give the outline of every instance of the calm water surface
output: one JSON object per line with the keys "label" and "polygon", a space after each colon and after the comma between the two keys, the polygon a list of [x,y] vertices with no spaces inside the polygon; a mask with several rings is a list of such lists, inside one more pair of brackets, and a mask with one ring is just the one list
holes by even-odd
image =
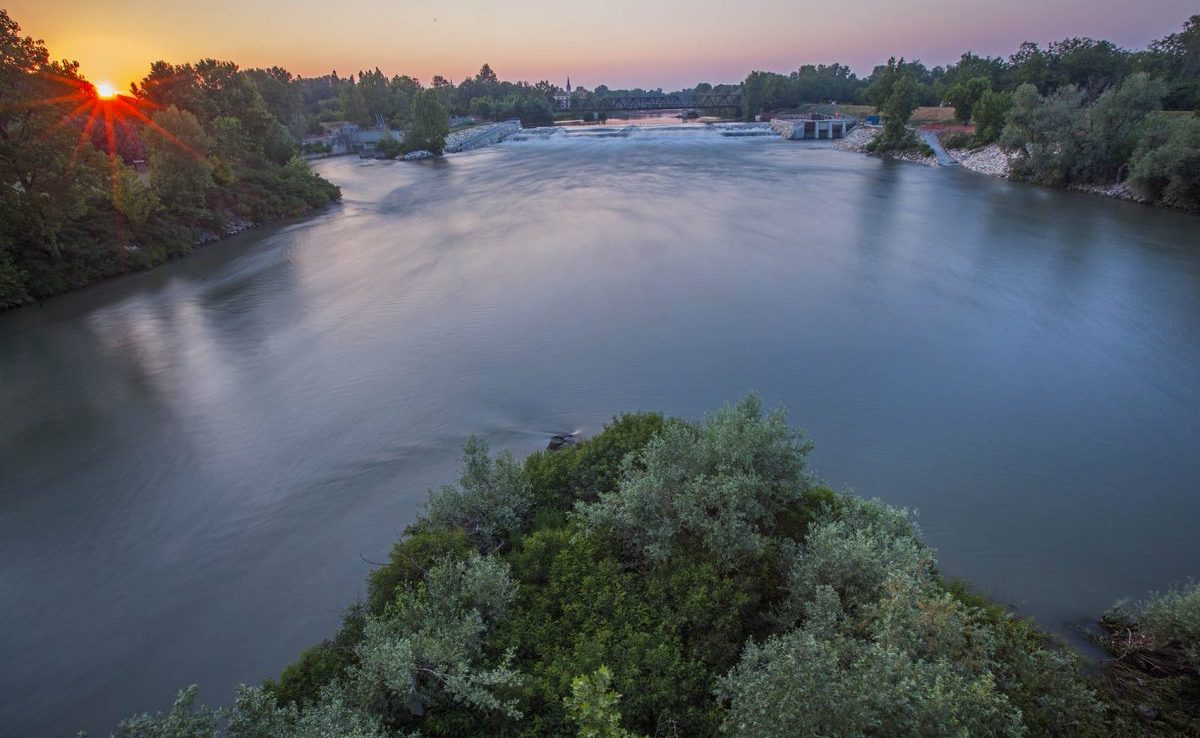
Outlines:
{"label": "calm water surface", "polygon": [[326,160],[318,169],[344,188],[345,203],[311,219],[241,235],[168,266],[0,317],[0,724],[6,734],[28,736],[106,735],[121,715],[167,705],[177,687],[199,681],[206,701],[227,700],[232,684],[266,678],[337,626],[341,607],[362,592],[367,559],[379,560],[422,504],[427,488],[453,476],[458,447],[470,432],[522,454],[544,446],[549,432],[597,432],[613,413],[649,408],[693,418],[754,388],[813,436],[813,469],[828,482],[915,509],[945,568],[1056,629],[1098,613],[1117,600],[1200,572],[1200,220],[1175,213],[833,151],[825,144],[728,138],[694,125],[610,138],[576,132],[418,164]]}

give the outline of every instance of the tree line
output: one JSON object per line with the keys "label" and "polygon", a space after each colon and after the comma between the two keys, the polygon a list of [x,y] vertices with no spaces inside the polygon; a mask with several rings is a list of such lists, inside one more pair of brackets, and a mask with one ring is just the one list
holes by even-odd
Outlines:
{"label": "tree line", "polygon": [[789,74],[760,71],[751,72],[742,83],[745,96],[744,116],[751,120],[761,112],[791,110],[805,104],[836,102],[879,106],[885,96],[881,88],[897,66],[912,81],[916,103],[920,106],[954,105],[964,122],[971,117],[969,109],[986,88],[998,93],[1011,92],[1023,84],[1032,84],[1043,96],[1070,85],[1082,91],[1088,103],[1133,74],[1142,72],[1163,83],[1163,104],[1166,109],[1196,111],[1200,106],[1200,14],[1188,19],[1181,30],[1152,42],[1145,50],[1131,51],[1107,41],[1077,36],[1048,44],[1045,48],[1033,42],[1024,42],[1008,58],[977,55],[968,50],[952,65],[928,67],[918,60],[894,59],[876,66],[868,77],[859,78],[844,64],[806,65]]}
{"label": "tree line", "polygon": [[1013,177],[1055,186],[1106,186],[1122,184],[1144,201],[1200,212],[1200,14],[1187,19],[1181,30],[1152,42],[1146,50],[1130,51],[1104,40],[1071,38],[1042,47],[1028,41],[1007,59],[964,53],[956,64],[930,69],[919,62],[892,58],[861,80],[842,65],[805,66],[789,75],[752,71],[743,84],[746,117],[796,108],[804,104],[840,100],[872,105],[883,114],[884,128],[869,148],[879,152],[900,152],[926,148],[907,126],[912,114],[921,105],[950,105],[959,123],[973,125],[973,132],[952,134],[943,140],[951,147],[978,147],[996,142],[1010,155]]}

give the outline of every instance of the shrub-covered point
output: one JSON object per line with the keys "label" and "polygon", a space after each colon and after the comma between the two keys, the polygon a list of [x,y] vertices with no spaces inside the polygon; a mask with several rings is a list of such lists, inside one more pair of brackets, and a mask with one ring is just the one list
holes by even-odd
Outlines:
{"label": "shrub-covered point", "polygon": [[[117,731],[121,737],[297,736],[575,736],[621,738],[644,736],[1100,736],[1129,718],[1132,707],[1081,673],[1077,659],[1029,623],[939,577],[935,558],[904,511],[826,489],[805,471],[809,444],[778,412],[765,413],[754,396],[694,424],[651,414],[621,416],[596,437],[558,451],[535,453],[521,466],[505,454],[494,458],[479,440],[467,443],[460,483],[431,494],[428,512],[409,528],[384,565],[371,572],[367,605],[352,608],[336,637],[309,650],[274,683],[239,689],[232,709],[197,708],[188,689],[170,712],[133,717]],[[1137,611],[1147,637],[1178,652],[1185,666],[1195,657],[1197,589],[1154,599]]]}

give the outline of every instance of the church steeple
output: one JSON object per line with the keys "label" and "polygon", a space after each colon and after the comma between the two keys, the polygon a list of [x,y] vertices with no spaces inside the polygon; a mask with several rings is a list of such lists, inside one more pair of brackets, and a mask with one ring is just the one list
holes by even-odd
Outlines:
{"label": "church steeple", "polygon": [[572,88],[569,76],[567,78],[566,87],[566,91],[569,95],[570,94],[572,90]]}

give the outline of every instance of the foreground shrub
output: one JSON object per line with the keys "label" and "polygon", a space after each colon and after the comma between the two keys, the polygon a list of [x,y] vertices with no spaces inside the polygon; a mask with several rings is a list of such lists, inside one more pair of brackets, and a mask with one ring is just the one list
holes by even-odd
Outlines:
{"label": "foreground shrub", "polygon": [[921,580],[927,577],[932,565],[932,555],[920,541],[907,514],[876,501],[847,498],[838,508],[825,510],[812,525],[800,551],[794,555],[787,579],[793,608],[803,611],[806,603],[814,601],[818,588],[829,587],[837,594],[842,608],[853,613],[878,601],[886,595],[885,586],[889,581],[900,579]]}
{"label": "foreground shrub", "polygon": [[769,639],[762,647],[750,643],[739,665],[721,683],[720,694],[731,702],[724,724],[725,735],[759,738],[910,736],[914,738],[977,736],[1025,736],[1019,713],[997,689],[990,675],[973,677],[960,671],[949,661],[922,661],[903,651],[833,633],[800,630]]}
{"label": "foreground shrub", "polygon": [[1142,606],[1139,622],[1143,631],[1161,643],[1177,645],[1187,657],[1194,669],[1200,670],[1200,586],[1193,581],[1178,590],[1151,596]]}
{"label": "foreground shrub", "polygon": [[751,395],[736,406],[727,406],[709,417],[703,426],[679,422],[668,423],[659,435],[647,444],[637,459],[627,459],[618,491],[600,496],[598,503],[578,505],[579,517],[590,530],[614,534],[640,556],[653,563],[665,562],[684,540],[695,539],[700,547],[726,565],[761,551],[779,516],[790,506],[799,504],[811,484],[803,469],[810,446],[800,433],[789,428],[782,410],[763,416],[759,397]]}
{"label": "foreground shrub", "polygon": [[531,488],[519,465],[510,453],[505,452],[493,460],[489,455],[488,444],[472,436],[464,446],[461,476],[458,486],[448,485],[428,496],[426,521],[430,527],[445,529],[461,529],[474,540],[482,551],[494,551],[513,539],[525,524],[532,506]]}
{"label": "foreground shrub", "polygon": [[512,717],[521,717],[513,703],[498,692],[514,685],[519,677],[510,669],[508,656],[495,666],[485,664],[483,640],[491,626],[505,615],[515,590],[507,564],[475,553],[466,561],[447,560],[432,567],[420,584],[406,586],[382,616],[368,616],[361,643],[356,647],[357,664],[351,669],[347,687],[360,704],[384,704],[384,714],[395,721],[404,709],[414,715],[423,715],[426,705],[449,700],[479,710],[499,710]]}

